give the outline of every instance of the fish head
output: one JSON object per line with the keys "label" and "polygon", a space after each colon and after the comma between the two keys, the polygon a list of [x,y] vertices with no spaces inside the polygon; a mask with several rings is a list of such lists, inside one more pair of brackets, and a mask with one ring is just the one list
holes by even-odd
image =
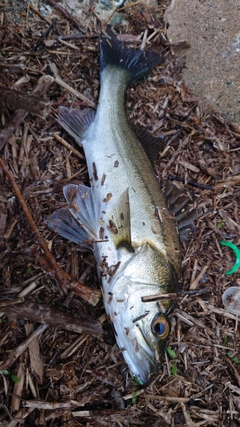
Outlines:
{"label": "fish head", "polygon": [[[146,384],[150,382],[155,375],[159,372],[164,358],[166,345],[171,329],[171,324],[168,315],[172,308],[174,301],[169,299],[165,300],[160,304],[156,301],[143,302],[143,297],[164,293],[177,292],[177,277],[172,267],[166,258],[147,245],[144,246],[133,257],[123,271],[118,273],[111,290],[111,298],[105,306],[114,327],[116,338],[119,348],[123,350],[123,356],[133,376],[139,384]],[[148,263],[149,255],[151,255],[150,259]]]}

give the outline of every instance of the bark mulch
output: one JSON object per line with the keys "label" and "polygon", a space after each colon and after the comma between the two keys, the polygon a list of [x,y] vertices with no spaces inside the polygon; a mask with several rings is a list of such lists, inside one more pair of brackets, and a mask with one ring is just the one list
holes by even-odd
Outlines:
{"label": "bark mulch", "polygon": [[240,272],[225,276],[235,262],[233,251],[219,244],[223,240],[240,245],[239,203],[240,199],[240,125],[226,122],[201,99],[188,90],[181,78],[182,60],[175,62],[173,48],[166,39],[163,22],[164,5],[154,9],[145,8],[138,2],[125,9],[129,23],[122,31],[125,40],[135,47],[143,47],[168,54],[165,64],[152,71],[146,80],[137,83],[128,91],[127,108],[130,119],[147,127],[157,135],[161,133],[167,135],[168,143],[156,162],[156,172],[160,179],[169,177],[189,191],[193,191],[203,215],[197,221],[193,239],[182,244],[183,272],[177,307],[171,316],[172,328],[166,360],[159,374],[147,388],[140,387],[131,379],[121,353],[117,347],[111,325],[104,312],[94,259],[92,254],[65,240],[47,228],[43,218],[65,204],[62,189],[67,182],[88,184],[88,175],[83,152],[55,121],[58,105],[70,105],[81,108],[97,105],[99,89],[99,21],[93,9],[88,10],[88,21],[75,22],[72,17],[55,8],[55,2],[47,2],[54,9],[54,19],[45,18],[40,10],[21,1],[20,20],[13,19],[11,5],[0,3],[1,28],[0,33],[1,110],[0,137],[0,349],[0,426],[146,426],[223,426],[236,427],[240,425],[240,346],[238,318],[222,306],[222,294],[229,286],[240,285]]}

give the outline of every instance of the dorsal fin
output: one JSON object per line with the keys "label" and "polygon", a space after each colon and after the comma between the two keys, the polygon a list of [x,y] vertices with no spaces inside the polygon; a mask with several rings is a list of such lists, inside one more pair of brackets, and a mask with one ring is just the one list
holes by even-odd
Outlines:
{"label": "dorsal fin", "polygon": [[131,124],[131,126],[134,132],[138,139],[141,143],[148,157],[152,164],[154,164],[154,162],[158,154],[164,150],[166,143],[166,137],[162,135],[158,137],[155,137],[148,131],[145,128],[138,124]]}

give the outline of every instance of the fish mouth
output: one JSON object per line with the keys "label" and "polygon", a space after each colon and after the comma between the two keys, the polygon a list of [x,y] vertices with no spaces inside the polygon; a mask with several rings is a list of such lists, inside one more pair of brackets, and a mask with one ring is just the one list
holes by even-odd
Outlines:
{"label": "fish mouth", "polygon": [[149,345],[143,332],[140,327],[136,325],[133,332],[131,341],[132,351],[124,351],[123,354],[126,361],[130,369],[132,375],[136,382],[140,385],[145,385],[149,384],[152,380],[158,373],[160,369],[161,365],[159,361],[159,357],[157,355],[158,351],[157,347],[153,350]]}

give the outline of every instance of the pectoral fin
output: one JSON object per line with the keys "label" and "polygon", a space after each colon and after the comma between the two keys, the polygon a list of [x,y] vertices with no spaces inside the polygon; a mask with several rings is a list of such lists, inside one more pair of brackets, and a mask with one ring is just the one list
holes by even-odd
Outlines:
{"label": "pectoral fin", "polygon": [[58,210],[51,215],[45,219],[45,221],[49,228],[50,228],[63,237],[77,244],[80,244],[85,247],[89,248],[87,241],[89,240],[89,236],[85,229],[82,227],[80,225],[70,213],[68,208],[63,208]]}
{"label": "pectoral fin", "polygon": [[117,204],[113,210],[111,215],[107,222],[107,227],[112,235],[111,237],[117,249],[122,247],[126,248],[130,252],[134,252],[132,245],[131,239],[130,218],[129,190],[127,189],[121,195]]}
{"label": "pectoral fin", "polygon": [[69,184],[63,188],[64,195],[69,205],[69,210],[73,216],[84,229],[88,235],[90,239],[98,240],[99,238],[98,234],[100,215],[100,208],[97,204],[93,197],[92,190],[91,188],[81,184],[79,185]]}
{"label": "pectoral fin", "polygon": [[94,201],[91,188],[83,185],[78,185],[70,184],[65,186],[63,190],[65,198],[69,205],[68,208],[60,209],[47,218],[46,222],[48,226],[65,238],[74,242],[88,247],[95,241],[99,240],[99,231],[100,227],[99,223],[100,219],[100,209],[97,203]]}

